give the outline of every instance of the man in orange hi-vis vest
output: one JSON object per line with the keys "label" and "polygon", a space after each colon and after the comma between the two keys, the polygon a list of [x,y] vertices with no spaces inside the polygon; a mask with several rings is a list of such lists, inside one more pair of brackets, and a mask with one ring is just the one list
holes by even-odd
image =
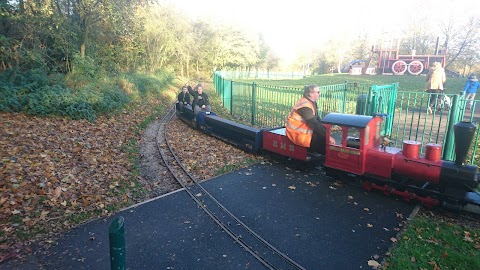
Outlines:
{"label": "man in orange hi-vis vest", "polygon": [[[320,121],[322,121],[318,115],[318,109],[316,101],[318,100],[320,94],[319,87],[315,84],[305,86],[304,90],[303,97],[298,101],[289,114],[287,118],[286,129],[286,136],[294,143],[301,146],[308,147],[310,152],[316,152],[321,154],[325,154],[326,146],[326,132]],[[335,142],[333,138],[329,138],[330,142],[334,144]]]}

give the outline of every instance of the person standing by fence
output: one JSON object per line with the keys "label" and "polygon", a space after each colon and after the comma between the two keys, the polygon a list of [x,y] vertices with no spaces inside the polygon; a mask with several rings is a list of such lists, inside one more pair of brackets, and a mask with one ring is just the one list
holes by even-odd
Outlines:
{"label": "person standing by fence", "polygon": [[430,113],[437,108],[437,105],[439,94],[442,94],[444,90],[444,85],[446,78],[445,71],[440,62],[434,62],[429,72],[426,77],[426,90],[430,95],[428,110],[429,114]]}
{"label": "person standing by fence", "polygon": [[[320,117],[318,115],[318,107],[316,101],[319,99],[320,93],[319,87],[315,84],[305,86],[304,90],[303,97],[298,101],[289,114],[287,118],[286,129],[286,136],[295,144],[309,148],[309,151],[319,153],[324,155],[326,150],[326,129],[322,126]],[[335,144],[335,140],[330,137],[330,143]]]}
{"label": "person standing by fence", "polygon": [[480,84],[475,74],[471,74],[468,78],[468,80],[465,85],[464,90],[466,97],[465,96],[467,103],[467,109],[472,109],[473,101],[475,97],[477,89],[480,88]]}

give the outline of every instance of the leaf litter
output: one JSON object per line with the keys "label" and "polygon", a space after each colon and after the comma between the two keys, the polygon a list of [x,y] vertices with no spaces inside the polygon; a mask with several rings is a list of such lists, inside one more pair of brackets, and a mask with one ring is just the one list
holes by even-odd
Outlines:
{"label": "leaf litter", "polygon": [[[137,127],[154,111],[151,107],[139,104],[136,107],[113,117],[101,117],[94,123],[82,120],[71,120],[54,117],[44,118],[28,116],[24,114],[0,113],[0,121],[2,125],[0,132],[0,218],[0,262],[12,258],[21,258],[31,250],[30,245],[34,243],[46,247],[54,243],[55,236],[72,228],[85,221],[82,217],[94,218],[113,214],[116,210],[180,188],[178,184],[166,182],[166,169],[159,165],[154,177],[158,183],[149,179],[148,175],[136,173],[131,161],[132,156],[139,158],[140,163],[145,162],[139,154],[131,152],[132,141],[141,141],[145,131],[138,131]],[[190,173],[200,180],[209,179],[219,173],[219,168],[228,167],[235,169],[246,165],[245,159],[260,159],[227,144],[192,129],[179,120],[174,120],[169,127],[169,136],[178,156],[190,169]]]}

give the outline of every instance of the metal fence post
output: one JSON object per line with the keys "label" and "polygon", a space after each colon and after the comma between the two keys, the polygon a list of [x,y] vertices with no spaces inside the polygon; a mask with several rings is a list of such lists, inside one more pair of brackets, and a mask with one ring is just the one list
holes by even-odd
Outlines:
{"label": "metal fence post", "polygon": [[454,95],[453,97],[451,109],[451,113],[449,119],[448,126],[446,131],[445,148],[443,152],[443,159],[446,160],[453,160],[454,148],[454,126],[458,121],[458,117],[460,109],[458,95]]}
{"label": "metal fence post", "polygon": [[225,79],[226,78],[222,77],[221,88],[221,93],[222,103],[222,107],[226,106],[225,105],[225,100],[223,99],[225,99],[224,95],[225,83]]}
{"label": "metal fence post", "polygon": [[218,95],[218,90],[217,90],[219,87],[218,88],[219,84],[220,76],[219,76],[217,71],[215,71],[214,74],[214,83],[215,91]]}
{"label": "metal fence post", "polygon": [[255,124],[255,120],[256,108],[255,103],[256,105],[256,84],[254,81],[252,84],[252,108],[251,121],[251,125],[254,126]]}
{"label": "metal fence post", "polygon": [[122,270],[126,269],[125,250],[124,227],[124,218],[120,216],[116,218],[110,223],[109,228],[109,234],[110,254],[111,270]]}
{"label": "metal fence post", "polygon": [[230,89],[230,112],[232,116],[233,114],[233,81],[229,81],[231,82]]}
{"label": "metal fence post", "polygon": [[371,86],[370,86],[367,98],[366,106],[365,115],[372,115],[374,111],[375,104],[374,94],[375,96],[375,86],[373,85]]}
{"label": "metal fence post", "polygon": [[344,89],[342,104],[342,113],[345,113],[346,109],[347,97],[347,90],[348,92],[347,85],[347,81],[345,81],[344,83],[344,87],[343,91]]}

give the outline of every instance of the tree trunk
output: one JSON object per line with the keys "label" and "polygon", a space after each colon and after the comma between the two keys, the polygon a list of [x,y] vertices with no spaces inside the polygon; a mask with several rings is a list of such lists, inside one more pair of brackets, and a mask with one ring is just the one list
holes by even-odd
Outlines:
{"label": "tree trunk", "polygon": [[86,45],[88,36],[89,26],[88,19],[85,19],[84,23],[84,27],[83,32],[82,39],[80,47],[80,56],[83,60],[85,57]]}
{"label": "tree trunk", "polygon": [[24,14],[25,13],[25,9],[24,0],[19,0],[19,9],[21,14]]}

